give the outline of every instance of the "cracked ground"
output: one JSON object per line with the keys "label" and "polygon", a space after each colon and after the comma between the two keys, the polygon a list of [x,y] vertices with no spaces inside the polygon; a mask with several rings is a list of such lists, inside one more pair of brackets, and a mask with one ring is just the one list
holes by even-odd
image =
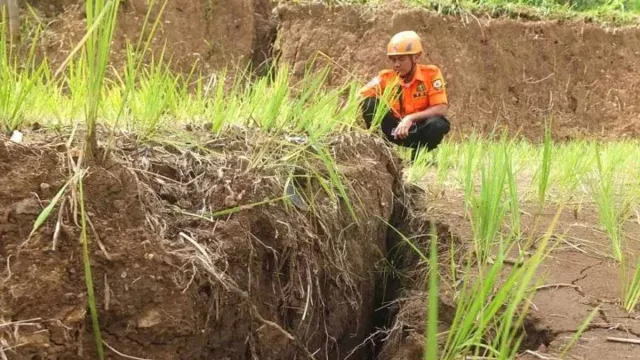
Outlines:
{"label": "cracked ground", "polygon": [[[527,334],[541,339],[537,350],[530,350],[519,356],[520,360],[557,359],[594,309],[598,310],[590,324],[563,359],[588,359],[601,360],[640,359],[640,314],[637,309],[628,313],[623,307],[621,301],[623,283],[620,264],[613,259],[610,240],[601,227],[597,210],[592,204],[586,204],[577,212],[571,207],[565,207],[553,232],[551,245],[555,248],[541,265],[536,275],[538,281],[537,290],[532,300],[530,314],[535,328]],[[450,189],[436,191],[426,186],[425,212],[429,218],[448,227],[454,236],[464,241],[472,241],[473,235],[470,221],[464,214],[462,193]],[[555,204],[549,204],[536,220],[536,207],[525,204],[521,206],[521,225],[525,237],[541,238],[552,221],[557,209]],[[624,225],[627,251],[636,257],[640,250],[640,219],[634,219]],[[631,274],[635,271],[635,263],[627,265]]]}

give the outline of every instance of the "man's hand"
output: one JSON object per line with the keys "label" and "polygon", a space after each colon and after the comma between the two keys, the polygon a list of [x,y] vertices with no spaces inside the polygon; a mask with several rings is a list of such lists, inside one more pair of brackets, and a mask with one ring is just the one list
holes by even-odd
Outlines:
{"label": "man's hand", "polygon": [[413,117],[410,115],[406,115],[408,116],[404,117],[396,128],[394,134],[395,138],[404,139],[408,136],[410,128],[414,123]]}

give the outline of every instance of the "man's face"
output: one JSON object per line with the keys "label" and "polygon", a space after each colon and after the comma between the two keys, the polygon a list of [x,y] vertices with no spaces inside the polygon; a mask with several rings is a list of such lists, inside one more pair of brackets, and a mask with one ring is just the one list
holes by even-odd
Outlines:
{"label": "man's face", "polygon": [[401,76],[405,76],[412,70],[414,55],[393,55],[389,57],[390,61],[393,66],[394,71],[395,71]]}

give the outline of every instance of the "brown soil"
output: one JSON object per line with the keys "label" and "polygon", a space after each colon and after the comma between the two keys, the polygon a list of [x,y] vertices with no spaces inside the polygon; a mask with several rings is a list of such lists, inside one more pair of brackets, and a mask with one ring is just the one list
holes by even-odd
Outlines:
{"label": "brown soil", "polygon": [[[640,349],[637,345],[608,341],[607,337],[633,339],[640,339],[640,322],[636,311],[628,313],[620,305],[620,266],[607,256],[610,252],[610,240],[601,230],[597,210],[587,205],[576,213],[571,207],[564,209],[554,231],[553,252],[541,265],[535,277],[541,282],[533,298],[530,313],[525,323],[526,334],[519,359],[557,358],[591,312],[599,305],[599,310],[581,338],[569,352],[568,359],[591,359],[606,360],[639,358]],[[452,190],[443,191],[438,187],[425,184],[422,198],[415,200],[416,210],[423,204],[428,204],[414,221],[419,226],[407,229],[407,235],[426,232],[419,228],[431,222],[438,224],[439,252],[442,259],[441,271],[449,270],[451,245],[462,253],[472,240],[472,230],[470,220],[464,216],[463,194]],[[398,316],[389,327],[401,326],[404,333],[395,328],[384,345],[380,360],[418,360],[423,358],[422,351],[424,344],[424,314],[427,298],[424,288],[424,277],[426,273],[423,264],[407,262],[403,270],[410,276],[405,283],[406,290],[400,296]],[[525,238],[543,236],[558,210],[551,204],[537,220],[534,206],[524,204],[521,223]],[[456,309],[450,293],[445,290],[440,295],[440,314],[441,330],[446,330]],[[640,220],[634,218],[624,225],[629,250],[637,255],[639,247]],[[525,351],[535,352],[536,356]],[[429,246],[423,243],[422,248]]]}
{"label": "brown soil", "polygon": [[[332,81],[341,83],[351,74],[364,84],[381,70],[389,67],[384,51],[392,33],[411,28],[423,36],[426,54],[422,61],[439,65],[447,81],[451,107],[452,137],[468,135],[473,127],[485,135],[495,127],[507,126],[512,133],[518,131],[526,137],[538,140],[543,134],[544,122],[552,117],[554,134],[559,139],[583,136],[611,137],[636,136],[640,134],[640,119],[637,106],[640,101],[640,93],[635,90],[640,84],[638,58],[640,46],[640,28],[606,29],[594,24],[547,21],[523,22],[513,20],[464,18],[446,16],[420,9],[403,9],[396,4],[374,10],[356,6],[335,7],[331,9],[322,5],[282,7],[278,9],[280,28],[276,45],[283,61],[293,66],[299,77],[312,59],[317,58],[317,65],[335,64]],[[331,57],[330,62],[320,52]]]}
{"label": "brown soil", "polygon": [[[354,199],[359,223],[354,223],[342,201],[336,204],[317,190],[315,212],[286,208],[282,201],[256,207],[210,221],[189,215],[249,204],[280,195],[288,169],[248,167],[247,156],[269,145],[259,134],[242,134],[208,142],[213,153],[206,155],[159,145],[137,148],[128,140],[122,140],[118,151],[106,166],[91,166],[83,184],[88,217],[96,231],[89,230],[91,263],[101,330],[106,343],[123,354],[150,359],[282,359],[305,358],[306,350],[319,359],[341,359],[366,337],[372,325],[375,302],[376,268],[386,253],[384,219],[391,216],[397,177],[396,162],[376,139],[353,137],[345,147],[339,142],[334,147]],[[96,359],[81,254],[80,231],[75,221],[70,191],[61,212],[59,204],[41,229],[29,239],[36,217],[68,179],[68,161],[63,140],[48,137],[40,143],[21,146],[3,139],[0,143],[0,345],[9,359]],[[52,246],[58,215],[62,221],[55,251]],[[210,261],[188,241],[187,236],[207,250]],[[298,187],[314,193],[319,187],[312,182]],[[362,358],[371,350],[365,347],[350,358]],[[108,358],[118,358],[113,351],[107,350]],[[353,163],[367,158],[367,166]],[[256,141],[246,146],[247,135]],[[29,139],[45,136],[31,133]],[[224,154],[218,151],[224,142]]]}
{"label": "brown soil", "polygon": [[[196,63],[197,68],[206,73],[228,66],[239,66],[242,70],[248,63],[259,65],[270,57],[270,46],[275,36],[275,25],[271,20],[271,2],[267,0],[244,0],[226,1],[204,0],[197,1],[185,0],[170,0],[165,9],[157,32],[151,44],[153,52],[159,57],[166,41],[166,59],[171,61],[172,67],[177,71],[188,73]],[[50,23],[44,34],[44,50],[55,68],[62,63],[86,32],[84,1],[72,0],[40,1],[32,0],[32,4],[46,23]],[[126,40],[136,44],[148,9],[148,0],[128,0],[122,2],[113,46],[112,61],[117,68],[121,67],[126,57]],[[149,29],[155,20],[163,1],[157,1],[150,20]]]}

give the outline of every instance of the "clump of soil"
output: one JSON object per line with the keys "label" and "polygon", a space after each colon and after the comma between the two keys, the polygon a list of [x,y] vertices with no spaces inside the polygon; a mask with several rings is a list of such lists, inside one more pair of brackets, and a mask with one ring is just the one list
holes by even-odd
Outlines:
{"label": "clump of soil", "polygon": [[[390,218],[398,185],[398,162],[379,140],[355,135],[336,139],[333,148],[355,209],[356,222],[342,199],[326,196],[315,180],[297,181],[300,194],[312,194],[314,202],[292,204],[273,200],[254,207],[248,205],[280,197],[292,168],[278,165],[278,149],[263,163],[256,162],[257,150],[268,149],[272,142],[259,133],[238,132],[221,139],[198,133],[199,143],[207,143],[207,152],[194,148],[178,148],[161,144],[140,145],[121,137],[111,158],[104,166],[91,165],[82,183],[89,222],[90,255],[101,331],[111,357],[115,351],[131,356],[154,359],[281,359],[304,358],[312,353],[315,358],[341,359],[368,335],[373,321],[376,268],[386,253],[384,219]],[[43,141],[24,146],[1,139],[0,148],[0,347],[10,359],[77,359],[96,358],[83,271],[76,192],[68,190],[43,227],[29,238],[37,216],[68,179],[70,158],[62,140],[35,133],[26,137]],[[314,159],[300,159],[299,168],[327,172]],[[244,210],[210,219],[206,214],[243,205]],[[370,349],[360,348],[352,358],[368,356]]]}

